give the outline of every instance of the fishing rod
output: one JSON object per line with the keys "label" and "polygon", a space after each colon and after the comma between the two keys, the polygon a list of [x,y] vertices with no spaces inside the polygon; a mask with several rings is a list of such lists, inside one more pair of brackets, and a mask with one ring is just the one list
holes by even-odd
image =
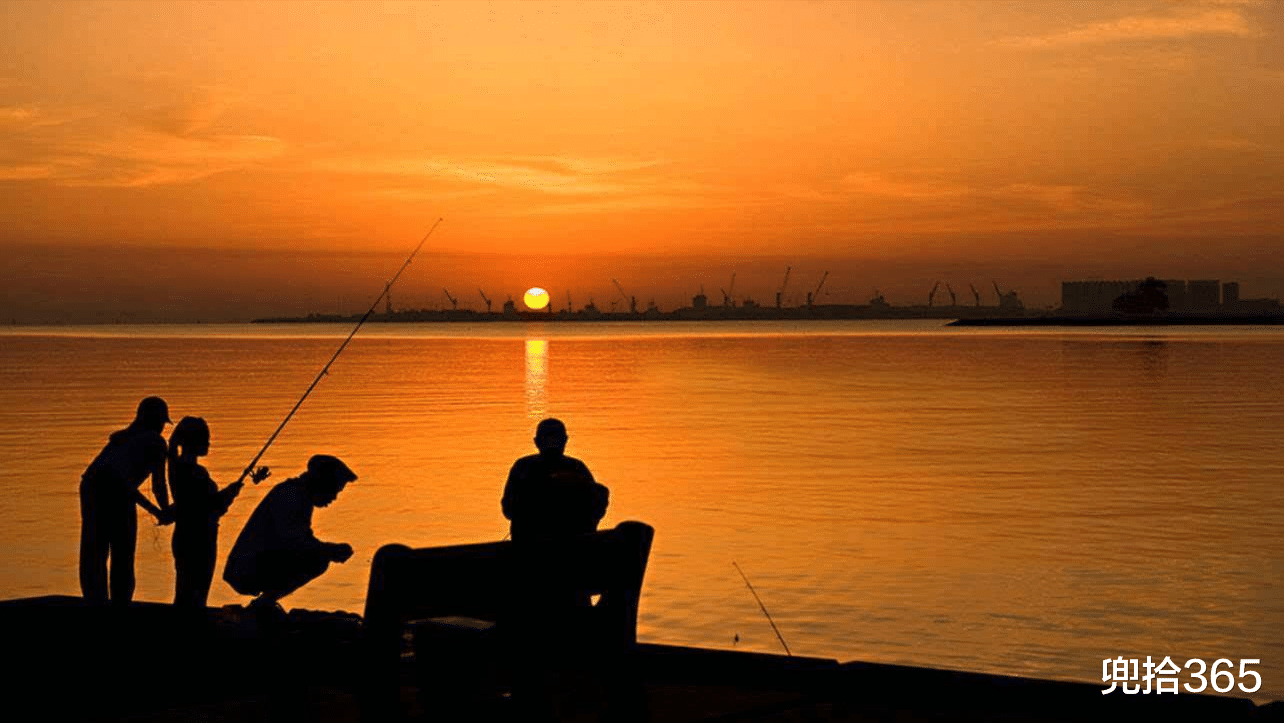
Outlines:
{"label": "fishing rod", "polygon": [[788,656],[793,657],[780,631],[754,588],[747,577],[735,561],[732,561],[732,564],[740,575],[764,614]]}
{"label": "fishing rod", "polygon": [[420,241],[391,280],[385,285],[383,290],[315,378],[269,438],[263,447],[243,471],[236,482],[240,484],[248,475],[256,485],[265,477],[255,473],[255,466],[319,382],[327,374],[329,369],[361,327],[375,311],[378,305],[390,292],[393,286],[443,219],[439,218]]}

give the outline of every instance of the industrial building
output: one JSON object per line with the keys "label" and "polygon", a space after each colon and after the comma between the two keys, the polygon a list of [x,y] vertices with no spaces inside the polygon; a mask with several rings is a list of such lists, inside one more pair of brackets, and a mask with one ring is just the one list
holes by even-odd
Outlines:
{"label": "industrial building", "polygon": [[[1182,313],[1221,312],[1271,312],[1280,310],[1280,301],[1273,299],[1241,299],[1239,282],[1222,282],[1218,280],[1177,280],[1163,279],[1169,304],[1168,311]],[[1137,290],[1142,283],[1142,279],[1127,280],[1101,280],[1067,281],[1062,283],[1061,312],[1066,314],[1107,315],[1112,313],[1115,300],[1124,295]]]}

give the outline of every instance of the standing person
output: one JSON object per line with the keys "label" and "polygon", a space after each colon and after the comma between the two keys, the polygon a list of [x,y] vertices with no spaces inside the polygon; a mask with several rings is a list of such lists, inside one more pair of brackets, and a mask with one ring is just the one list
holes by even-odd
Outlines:
{"label": "standing person", "polygon": [[223,577],[240,594],[257,596],[249,605],[261,614],[282,614],[278,601],[324,573],[332,562],[345,563],[353,554],[352,547],[345,543],[329,543],[318,540],[312,531],[311,520],[314,508],[328,506],[356,475],[338,458],[327,455],[315,455],[309,459],[305,473],[274,486],[254,510],[230,552]]}
{"label": "standing person", "polygon": [[[206,607],[216,561],[219,520],[245,485],[237,481],[220,490],[198,459],[209,453],[210,431],[204,419],[197,417],[184,417],[174,427],[169,440],[168,480],[173,496],[174,529],[172,543],[175,565],[175,606],[198,609]],[[251,475],[257,483],[271,474],[267,467],[261,467]]]}
{"label": "standing person", "polygon": [[[82,520],[79,573],[82,592],[86,600],[94,604],[126,605],[131,601],[135,586],[134,566],[137,532],[136,504],[156,517],[159,524],[166,524],[171,520],[166,482],[166,445],[162,432],[170,422],[167,403],[159,397],[146,397],[139,403],[134,421],[129,426],[114,433],[83,474],[79,489]],[[148,476],[152,477],[155,504],[144,496],[138,488]],[[108,557],[111,567],[109,580]]]}
{"label": "standing person", "polygon": [[605,486],[597,483],[584,463],[563,453],[568,439],[565,425],[559,419],[549,418],[538,423],[534,440],[539,453],[518,459],[510,469],[501,504],[504,516],[511,521],[510,532],[515,544],[538,540],[559,540],[575,535],[594,532],[607,509],[609,492]]}

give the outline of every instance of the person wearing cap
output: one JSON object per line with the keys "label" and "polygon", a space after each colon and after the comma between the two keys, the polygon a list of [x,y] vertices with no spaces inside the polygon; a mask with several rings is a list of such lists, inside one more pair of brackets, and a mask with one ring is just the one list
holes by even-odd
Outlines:
{"label": "person wearing cap", "polygon": [[273,487],[260,502],[243,528],[228,556],[223,575],[225,581],[239,594],[257,596],[250,606],[269,611],[279,611],[279,600],[323,574],[333,562],[344,563],[352,556],[353,550],[349,544],[322,542],[314,536],[311,523],[313,509],[330,505],[349,482],[358,478],[339,458],[327,455],[315,455],[309,459],[306,471]]}
{"label": "person wearing cap", "polygon": [[[79,489],[82,520],[79,571],[82,594],[89,603],[126,605],[131,601],[135,586],[134,563],[137,535],[137,516],[135,505],[140,506],[156,517],[158,524],[171,523],[166,478],[166,442],[161,432],[170,421],[167,404],[162,398],[146,397],[138,405],[135,418],[129,426],[111,434],[107,443],[83,473]],[[138,488],[150,476],[153,481],[154,504]]]}
{"label": "person wearing cap", "polygon": [[515,543],[543,540],[559,540],[576,535],[594,532],[607,509],[609,492],[606,487],[596,482],[586,465],[581,461],[563,454],[568,438],[565,424],[556,418],[548,418],[538,423],[534,440],[539,453],[518,459],[510,470],[501,501],[502,512],[511,522],[510,533]]}

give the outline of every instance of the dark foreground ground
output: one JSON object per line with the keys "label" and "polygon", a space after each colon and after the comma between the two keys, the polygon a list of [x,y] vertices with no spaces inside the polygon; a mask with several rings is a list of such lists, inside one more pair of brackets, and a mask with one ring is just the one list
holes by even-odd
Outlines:
{"label": "dark foreground ground", "polygon": [[[362,709],[358,682],[367,670],[359,615],[297,611],[270,632],[239,608],[212,609],[200,620],[184,619],[166,604],[137,603],[127,610],[89,609],[72,596],[0,601],[0,627],[6,659],[1,687],[10,720],[70,720],[150,723],[201,722],[359,721]],[[877,664],[641,644],[633,661],[642,696],[626,718],[648,721],[730,721],[783,723],[797,721],[1001,721],[1011,723],[1057,721],[1284,721],[1284,703],[1257,706],[1245,699],[1182,693],[1173,696],[1101,694],[1101,686]],[[522,719],[501,695],[455,708],[443,695],[423,696],[421,669],[408,652],[400,667],[400,713],[408,720],[453,720]],[[590,663],[581,670],[549,674],[550,706],[556,721],[606,720],[606,695]]]}

